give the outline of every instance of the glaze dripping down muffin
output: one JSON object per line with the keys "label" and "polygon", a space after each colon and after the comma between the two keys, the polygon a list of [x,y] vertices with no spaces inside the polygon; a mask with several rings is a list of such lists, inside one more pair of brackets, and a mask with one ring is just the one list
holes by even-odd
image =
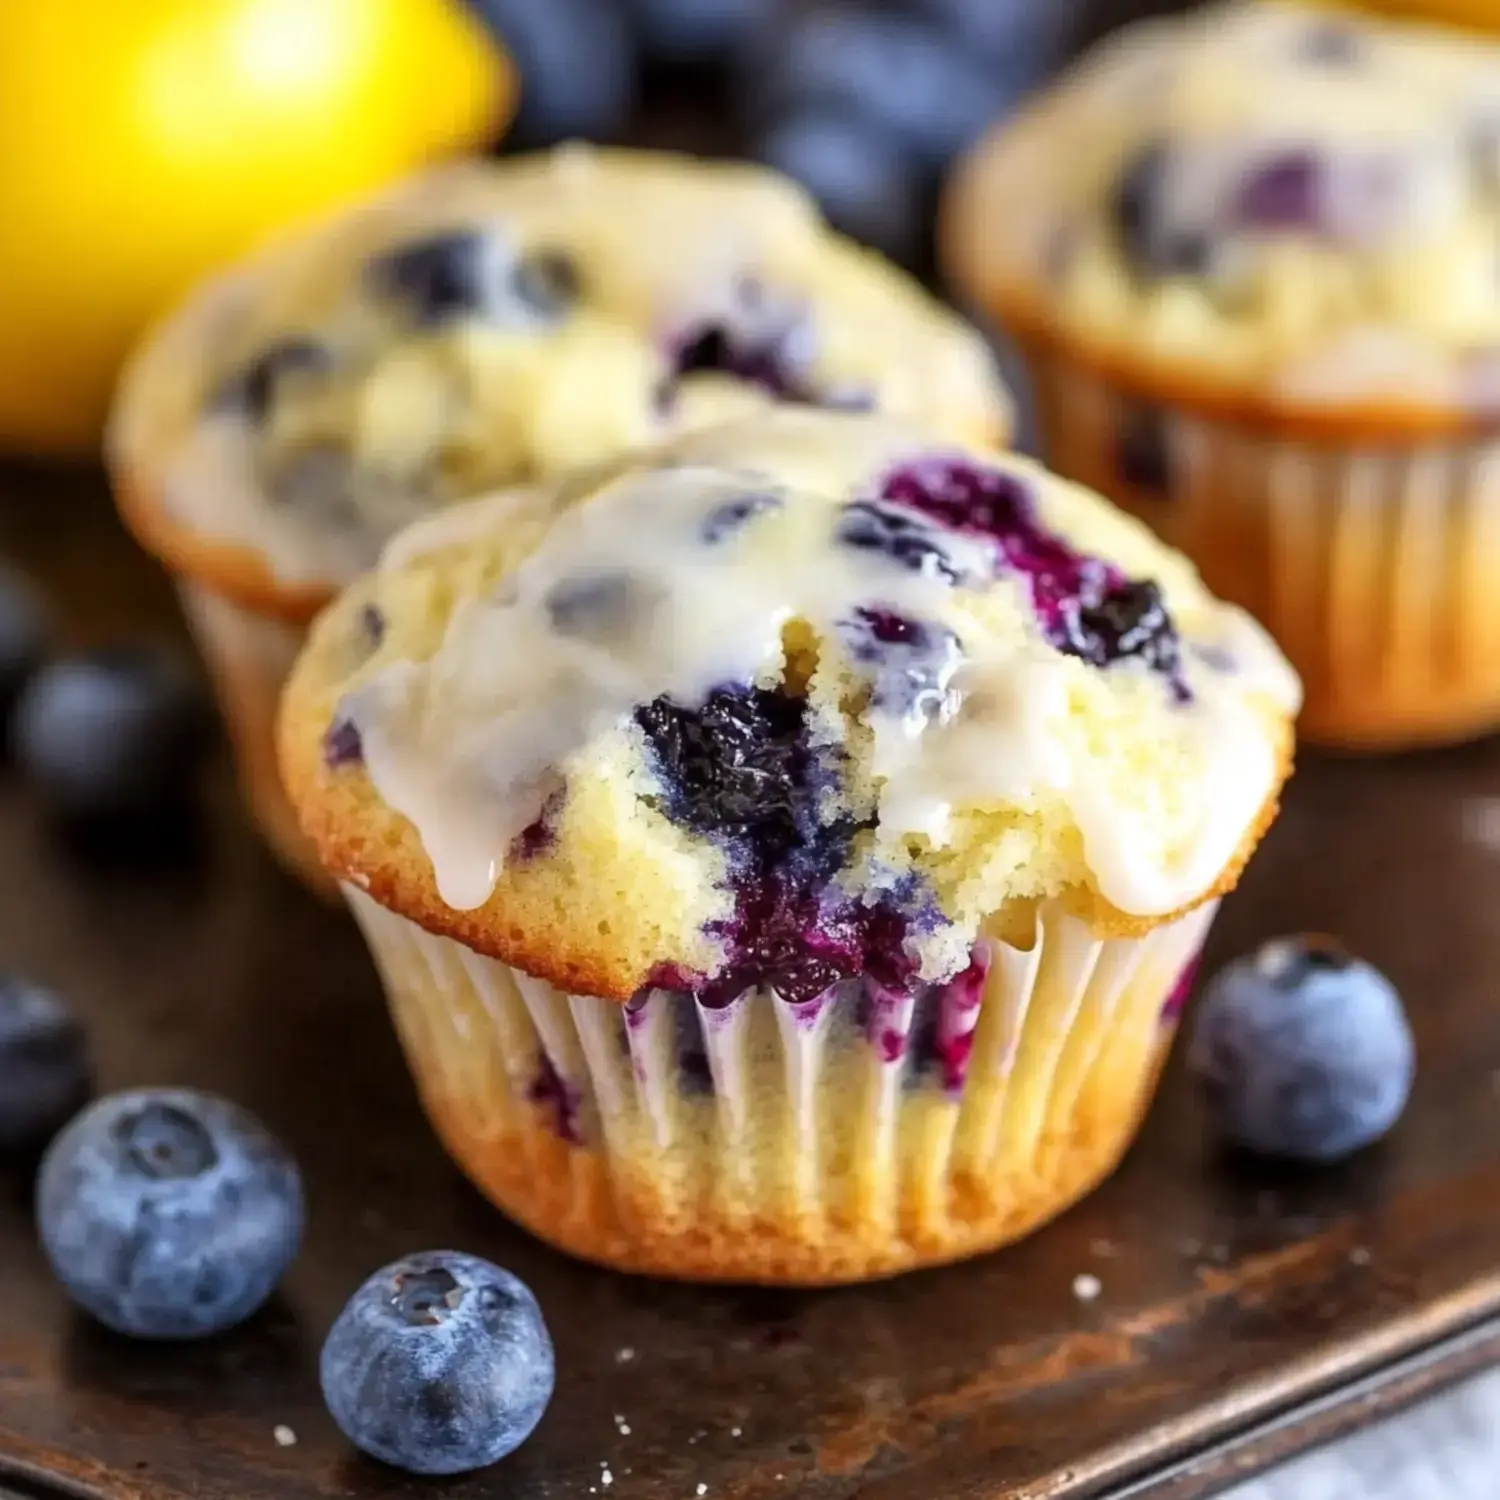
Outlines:
{"label": "glaze dripping down muffin", "polygon": [[[1212,910],[1270,819],[1289,760],[1297,681],[1253,621],[1208,596],[1187,566],[1102,502],[1029,464],[883,419],[785,409],[698,434],[561,484],[481,499],[414,528],[318,622],[283,703],[282,765],[305,828],[369,931],[397,1009],[453,1006],[454,998],[399,955],[431,947],[475,984],[510,987],[534,1022],[523,1095],[570,1100],[565,1145],[588,1156],[624,1129],[630,1108],[590,1073],[639,1047],[639,1109],[690,1107],[649,1098],[653,1051],[671,1031],[677,1091],[696,1065],[700,1094],[749,1100],[779,1120],[799,1107],[762,1078],[773,1034],[788,1059],[815,1041],[829,1090],[852,1089],[859,1067],[909,1072],[954,1119],[998,1082],[970,1065],[974,1046],[998,1046],[1009,992],[1064,997],[1070,941],[1089,950],[1067,1003],[1081,1003],[1094,980],[1135,996],[1151,1035]],[[802,1250],[777,1242],[761,1272],[840,1280],[840,1255],[867,1269],[913,1263],[915,1248],[825,1232]],[[466,1145],[471,1108],[434,1083],[428,1105],[460,1158],[504,1205],[555,1238],[563,1232]],[[946,1251],[1003,1239],[1061,1204],[1048,1193],[983,1214]],[[611,1261],[710,1275],[736,1269],[639,1242],[574,1246]],[[1096,1177],[1119,1150],[1146,1086],[1153,1049],[1134,1070],[1118,1129],[1068,1170]],[[439,1065],[403,1026],[420,1078]]]}

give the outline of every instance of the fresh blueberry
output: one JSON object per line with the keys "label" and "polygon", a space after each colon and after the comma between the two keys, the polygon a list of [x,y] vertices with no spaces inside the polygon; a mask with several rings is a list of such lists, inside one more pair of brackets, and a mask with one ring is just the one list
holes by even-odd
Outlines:
{"label": "fresh blueberry", "polygon": [[1000,76],[1022,88],[1039,81],[1048,69],[1060,60],[1071,41],[1080,10],[1087,8],[1077,0],[1048,0],[1042,5],[1033,0],[909,0],[907,8],[940,24],[964,51],[982,56],[991,77]]}
{"label": "fresh blueberry", "polygon": [[834,3],[791,15],[747,61],[745,88],[747,101],[760,118],[777,119],[806,108],[827,108],[884,125],[930,171],[940,170],[990,124],[1004,98],[1004,87],[975,55],[921,15]]}
{"label": "fresh blueberry", "polygon": [[0,565],[0,714],[9,714],[21,690],[45,660],[52,642],[53,631],[51,613],[41,591],[29,578],[8,566]]}
{"label": "fresh blueberry", "polygon": [[37,1188],[37,1211],[42,1241],[54,1272],[76,1303],[104,1324],[123,1334],[146,1339],[191,1339],[218,1333],[247,1319],[270,1297],[295,1255],[303,1228],[303,1202],[299,1171],[289,1155],[251,1114],[226,1100],[182,1088],[127,1091],[105,1097],[81,1113],[54,1139],[43,1159]]}
{"label": "fresh blueberry", "polygon": [[55,993],[13,974],[0,975],[0,1153],[37,1146],[46,1142],[85,1103],[91,1091],[92,1074],[83,1027]]}
{"label": "fresh blueberry", "polygon": [[1191,1058],[1225,1138],[1260,1155],[1314,1162],[1337,1161],[1386,1134],[1404,1109],[1414,1070],[1414,1041],[1396,989],[1377,970],[1324,940],[1293,938],[1268,943],[1252,956],[1232,962],[1211,981],[1199,1001]]}
{"label": "fresh blueberry", "polygon": [[775,0],[623,0],[624,9],[630,14],[645,61],[675,67],[721,63],[737,56],[774,9]]}
{"label": "fresh blueberry", "polygon": [[215,403],[221,410],[237,412],[252,422],[262,423],[271,411],[282,388],[288,380],[326,374],[333,366],[332,355],[325,346],[309,338],[288,338],[263,350],[219,387]]}
{"label": "fresh blueberry", "polygon": [[16,709],[12,740],[18,763],[36,789],[58,814],[70,819],[126,818],[181,803],[207,739],[208,714],[197,678],[179,655],[162,648],[129,645],[61,658],[41,670],[27,686]]}
{"label": "fresh blueberry", "polygon": [[820,104],[798,108],[772,121],[755,139],[750,152],[757,160],[790,176],[808,190],[834,228],[874,248],[900,264],[913,265],[924,251],[926,201],[923,175],[911,155],[892,132],[845,108]]}
{"label": "fresh blueberry", "polygon": [[323,1397],[336,1423],[358,1448],[382,1462],[422,1475],[458,1474],[487,1466],[507,1456],[531,1435],[550,1401],[556,1381],[553,1347],[535,1297],[516,1277],[478,1257],[447,1251],[412,1254],[377,1271],[357,1290],[334,1323],[322,1350],[320,1369]]}
{"label": "fresh blueberry", "polygon": [[470,0],[476,10],[502,41],[519,70],[521,89],[519,109],[506,140],[507,147],[529,149],[573,139],[608,140],[618,137],[626,126],[634,104],[636,63],[634,43],[625,9],[614,0]]}

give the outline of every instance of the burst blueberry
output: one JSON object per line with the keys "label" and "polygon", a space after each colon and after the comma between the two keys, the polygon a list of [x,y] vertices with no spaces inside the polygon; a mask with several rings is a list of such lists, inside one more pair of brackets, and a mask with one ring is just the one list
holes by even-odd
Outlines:
{"label": "burst blueberry", "polygon": [[377,1271],[356,1291],[335,1322],[321,1351],[320,1374],[324,1399],[337,1425],[358,1448],[376,1459],[416,1474],[457,1474],[485,1467],[507,1456],[532,1434],[550,1401],[555,1383],[555,1356],[537,1300],[518,1278],[479,1257],[448,1251],[412,1254]]}
{"label": "burst blueberry", "polygon": [[304,1220],[300,1174],[287,1152],[251,1114],[228,1101],[186,1089],[133,1090],[103,1098],[80,1114],[57,1136],[45,1154],[38,1181],[37,1212],[42,1241],[54,1272],[76,1303],[120,1333],[147,1339],[191,1339],[213,1334],[242,1322],[266,1302],[295,1256]]}
{"label": "burst blueberry", "polygon": [[1291,938],[1266,944],[1255,955],[1233,962],[1212,979],[1199,1001],[1191,1057],[1219,1129],[1229,1142],[1262,1155],[1312,1162],[1335,1162],[1388,1133],[1405,1106],[1414,1073],[1414,1043],[1398,993],[1382,973],[1325,939]]}
{"label": "burst blueberry", "polygon": [[14,974],[0,975],[0,1153],[44,1144],[88,1100],[92,1075],[84,1030],[75,1015],[53,991]]}
{"label": "burst blueberry", "polygon": [[907,507],[876,500],[852,502],[843,509],[837,524],[836,539],[845,546],[882,555],[911,571],[957,583],[964,580],[963,568],[941,530]]}
{"label": "burst blueberry", "polygon": [[779,691],[763,689],[721,689],[711,694],[700,709],[689,708],[664,698],[638,709],[635,718],[647,737],[665,792],[664,806],[672,817],[699,832],[732,840],[747,839],[764,858],[811,838],[817,828],[815,797],[809,795],[808,780],[813,758],[802,701]]}
{"label": "burst blueberry", "polygon": [[1133,581],[1102,560],[1080,552],[1042,525],[1033,495],[1021,478],[1001,470],[939,455],[903,465],[886,476],[878,491],[888,510],[895,506],[920,513],[950,528],[989,540],[996,549],[996,566],[1024,576],[1041,628],[1053,647],[1101,668],[1134,657],[1165,677],[1180,700],[1188,696],[1180,671],[1180,641],[1158,587],[1150,581]]}
{"label": "burst blueberry", "polygon": [[840,633],[855,661],[872,670],[871,706],[903,719],[912,730],[920,730],[935,721],[943,721],[958,705],[951,681],[965,658],[957,635],[946,627],[911,619],[888,610],[866,608],[841,626]]}

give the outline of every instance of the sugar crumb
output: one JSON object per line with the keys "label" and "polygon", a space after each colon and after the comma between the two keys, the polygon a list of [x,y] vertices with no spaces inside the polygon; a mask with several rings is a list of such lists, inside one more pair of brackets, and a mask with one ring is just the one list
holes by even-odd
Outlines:
{"label": "sugar crumb", "polygon": [[615,1359],[617,1363],[622,1364],[629,1363],[635,1359],[636,1353],[635,1348],[626,1346],[618,1349],[615,1353]]}
{"label": "sugar crumb", "polygon": [[697,1484],[695,1494],[700,1497],[707,1494],[708,1490],[706,1483],[701,1482]]}
{"label": "sugar crumb", "polygon": [[296,1444],[297,1438],[295,1431],[285,1424],[277,1424],[273,1430],[273,1437],[278,1446],[289,1447]]}
{"label": "sugar crumb", "polygon": [[740,1438],[743,1433],[743,1429],[739,1426],[735,1426],[730,1429],[730,1435],[735,1438]]}
{"label": "sugar crumb", "polygon": [[1372,1257],[1369,1249],[1362,1246],[1356,1246],[1350,1250],[1348,1257],[1351,1264],[1358,1266],[1366,1266],[1370,1264]]}
{"label": "sugar crumb", "polygon": [[1098,1277],[1085,1273],[1075,1277],[1072,1284],[1073,1295],[1081,1301],[1091,1301],[1097,1298],[1102,1290],[1102,1285]]}

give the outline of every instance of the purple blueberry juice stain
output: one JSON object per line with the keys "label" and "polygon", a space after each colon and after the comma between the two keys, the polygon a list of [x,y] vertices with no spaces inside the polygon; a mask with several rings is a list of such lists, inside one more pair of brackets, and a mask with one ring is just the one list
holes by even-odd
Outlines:
{"label": "purple blueberry juice stain", "polygon": [[518,834],[510,847],[511,860],[521,863],[538,858],[554,846],[556,839],[556,822],[565,800],[563,791],[556,791],[548,797],[538,817]]}
{"label": "purple blueberry juice stain", "polygon": [[363,748],[361,735],[358,726],[350,718],[340,718],[335,720],[324,735],[323,744],[323,756],[325,765],[332,770],[363,762]]}
{"label": "purple blueberry juice stain", "polygon": [[974,1044],[974,1038],[991,962],[989,950],[982,944],[972,950],[970,966],[939,989],[937,1000],[938,1019],[936,1041],[937,1058],[942,1070],[943,1086],[950,1095],[961,1093],[966,1083]]}
{"label": "purple blueberry juice stain", "polygon": [[536,1074],[527,1092],[528,1100],[548,1112],[555,1133],[569,1145],[583,1145],[578,1116],[581,1097],[560,1075],[544,1049],[539,1056]]}
{"label": "purple blueberry juice stain", "polygon": [[910,987],[892,988],[872,978],[866,979],[865,1033],[885,1064],[898,1064],[906,1054],[908,1042],[912,1034],[915,999]]}
{"label": "purple blueberry juice stain", "polygon": [[970,966],[948,982],[926,986],[917,1001],[909,1045],[912,1064],[911,1086],[920,1086],[936,1076],[947,1095],[960,1096],[967,1081],[975,1034],[991,962],[988,946],[980,944],[972,950]]}
{"label": "purple blueberry juice stain", "polygon": [[1180,638],[1156,583],[1131,580],[1111,564],[1078,551],[1040,524],[1034,493],[1022,478],[960,458],[932,456],[902,466],[885,476],[878,498],[925,515],[950,529],[989,540],[995,546],[997,568],[1024,576],[1042,632],[1055,649],[1101,668],[1134,657],[1165,678],[1179,702],[1190,696],[1181,672]]}
{"label": "purple blueberry juice stain", "polygon": [[1185,964],[1165,1002],[1161,1014],[1161,1020],[1165,1023],[1175,1023],[1179,1018],[1192,992],[1202,958],[1201,951],[1193,954]]}
{"label": "purple blueberry juice stain", "polygon": [[1290,231],[1319,232],[1325,228],[1326,186],[1326,163],[1310,149],[1294,149],[1270,157],[1256,165],[1241,182],[1236,198],[1234,218],[1241,227],[1264,231]]}

